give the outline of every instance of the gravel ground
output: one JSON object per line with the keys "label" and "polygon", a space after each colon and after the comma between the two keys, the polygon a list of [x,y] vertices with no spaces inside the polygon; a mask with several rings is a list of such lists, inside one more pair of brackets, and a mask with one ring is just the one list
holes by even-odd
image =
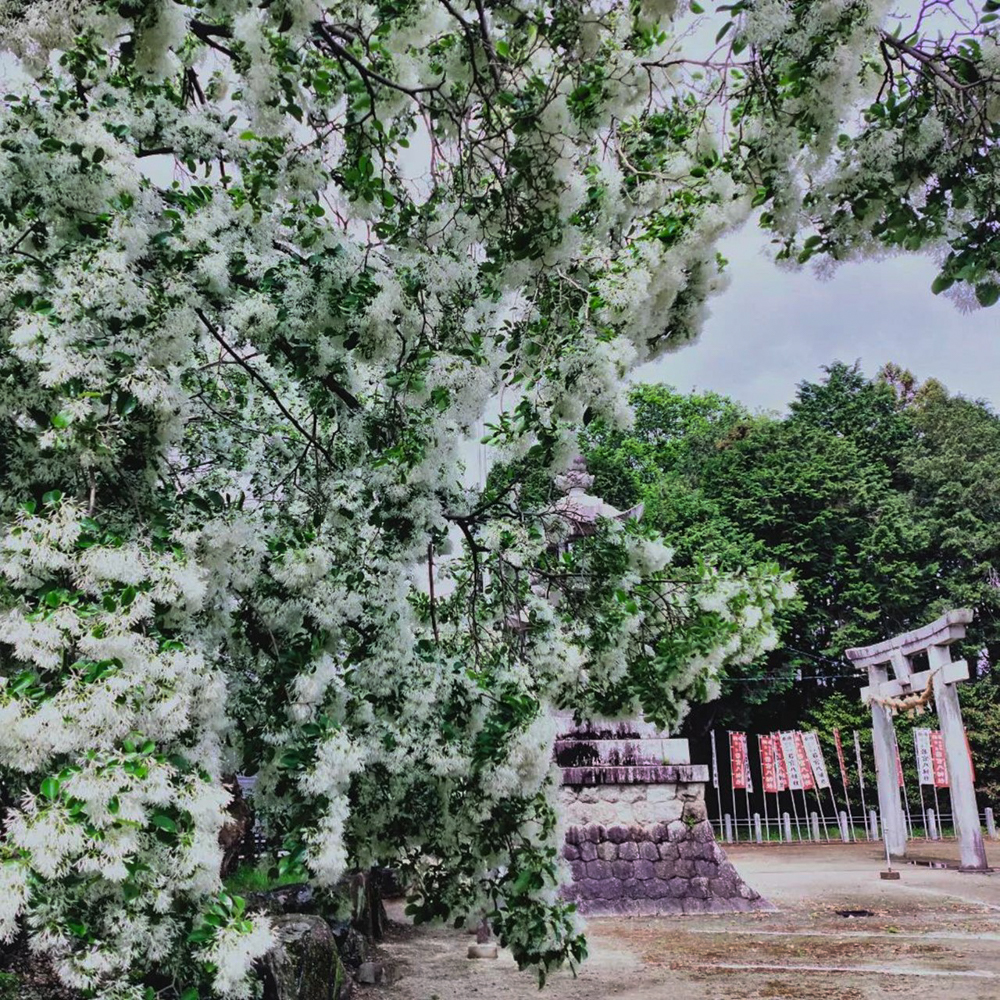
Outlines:
{"label": "gravel ground", "polygon": [[[736,847],[728,853],[745,878],[778,908],[775,912],[717,917],[590,920],[588,931],[591,955],[575,979],[566,972],[553,976],[542,997],[554,1000],[871,1000],[932,997],[936,1000],[1000,1000],[1000,874],[971,874],[904,864],[900,881],[881,881],[878,872],[885,865],[876,845]],[[469,960],[465,954],[472,937],[454,930],[414,928],[403,922],[401,906],[391,906],[395,924],[382,952],[395,977],[390,985],[360,988],[360,997],[375,1000],[519,1000],[540,996],[534,978],[518,972],[509,954],[494,960]],[[910,852],[916,858],[951,859],[954,845],[915,845]],[[843,917],[837,910],[865,910],[871,916]],[[993,849],[993,859],[1000,867],[1000,850]]]}

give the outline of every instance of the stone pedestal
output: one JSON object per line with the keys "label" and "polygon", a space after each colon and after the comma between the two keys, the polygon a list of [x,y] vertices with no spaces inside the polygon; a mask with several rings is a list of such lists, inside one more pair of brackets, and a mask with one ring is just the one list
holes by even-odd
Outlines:
{"label": "stone pedestal", "polygon": [[709,770],[704,765],[690,765],[687,741],[654,736],[647,724],[637,723],[568,731],[555,745],[556,760],[563,772],[559,800],[566,831],[564,853],[574,879],[565,892],[584,914],[638,916],[735,912],[771,908],[758,894],[743,881],[717,842],[706,814],[704,792]]}

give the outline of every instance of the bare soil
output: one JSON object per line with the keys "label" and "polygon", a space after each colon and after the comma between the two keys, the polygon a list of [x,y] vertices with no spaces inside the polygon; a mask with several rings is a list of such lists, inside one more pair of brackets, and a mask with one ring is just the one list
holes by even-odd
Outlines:
{"label": "bare soil", "polygon": [[[777,907],[775,912],[720,916],[590,920],[588,933],[591,954],[575,978],[566,971],[552,976],[542,996],[548,1000],[888,1000],[931,997],[935,1000],[1000,1000],[1000,874],[974,874],[902,864],[900,881],[881,881],[878,873],[885,865],[876,846],[861,845],[734,847],[729,855],[746,879]],[[381,953],[394,977],[390,985],[361,988],[361,997],[376,1000],[523,1000],[540,996],[532,975],[518,972],[512,959],[502,951],[498,960],[470,960],[465,955],[472,936],[449,929],[413,927],[404,922],[401,907],[392,906],[393,925]],[[954,844],[914,845],[912,856],[954,860]],[[872,916],[845,918],[837,910],[867,910]],[[992,859],[1000,866],[1000,850]]]}

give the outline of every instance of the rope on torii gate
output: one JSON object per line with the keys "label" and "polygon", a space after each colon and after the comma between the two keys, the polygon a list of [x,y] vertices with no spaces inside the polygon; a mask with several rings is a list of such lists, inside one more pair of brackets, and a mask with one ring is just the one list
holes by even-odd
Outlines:
{"label": "rope on torii gate", "polygon": [[924,714],[929,704],[933,699],[933,678],[941,668],[939,667],[930,673],[924,690],[918,693],[914,692],[901,698],[873,696],[870,701],[890,709],[892,715],[896,716],[900,711],[905,711],[908,717],[912,718],[915,716]]}

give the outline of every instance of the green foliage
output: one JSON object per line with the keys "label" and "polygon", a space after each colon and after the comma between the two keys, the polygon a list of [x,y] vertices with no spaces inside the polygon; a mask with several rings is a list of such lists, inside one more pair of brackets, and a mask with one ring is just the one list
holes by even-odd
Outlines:
{"label": "green foliage", "polygon": [[[725,569],[738,569],[769,556],[794,573],[800,600],[779,615],[783,645],[755,664],[729,672],[721,701],[693,712],[687,727],[693,734],[712,725],[764,731],[792,725],[804,712],[819,711],[831,689],[855,700],[857,683],[850,675],[843,650],[920,625],[951,607],[970,606],[977,613],[962,653],[975,663],[984,648],[991,663],[1000,655],[1000,485],[1000,419],[986,404],[951,395],[933,379],[918,386],[912,375],[890,364],[870,380],[855,366],[836,363],[815,383],[803,382],[787,416],[751,415],[736,402],[713,394],[683,395],[663,386],[644,386],[634,391],[635,425],[627,431],[591,427],[587,459],[596,476],[594,491],[623,507],[644,503],[646,522],[660,531],[677,550],[675,564],[683,565],[709,553]],[[969,706],[992,704],[994,686],[988,678],[969,690]],[[866,731],[871,726],[859,703],[841,725]],[[976,764],[986,782],[992,782],[987,754],[980,754]],[[824,686],[810,678],[833,677]],[[811,679],[791,685],[796,675]]]}

